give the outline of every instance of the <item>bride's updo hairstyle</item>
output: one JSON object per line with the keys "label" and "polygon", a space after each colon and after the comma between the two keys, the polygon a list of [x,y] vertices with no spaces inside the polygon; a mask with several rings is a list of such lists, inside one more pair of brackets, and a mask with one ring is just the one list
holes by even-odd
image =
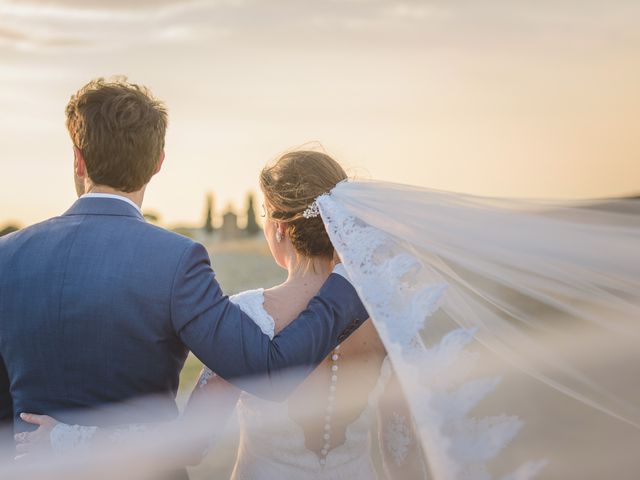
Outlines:
{"label": "bride's updo hairstyle", "polygon": [[294,151],[283,155],[272,164],[263,169],[260,176],[260,184],[266,200],[267,214],[273,219],[287,224],[286,232],[296,251],[301,255],[308,257],[319,257],[332,258],[334,250],[320,216],[312,218],[304,218],[303,213],[314,201],[317,197],[328,192],[347,177],[345,171],[334,159],[323,153],[312,151]]}

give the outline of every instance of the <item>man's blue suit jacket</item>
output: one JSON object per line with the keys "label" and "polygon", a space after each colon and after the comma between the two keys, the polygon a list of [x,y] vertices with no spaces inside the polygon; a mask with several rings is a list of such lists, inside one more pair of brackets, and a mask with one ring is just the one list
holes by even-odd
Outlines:
{"label": "man's blue suit jacket", "polygon": [[[283,399],[296,387],[282,371],[290,367],[299,367],[308,374],[332,349],[368,317],[350,282],[334,273],[300,316],[271,341],[256,324],[222,293],[204,247],[191,240],[149,224],[134,207],[116,198],[80,198],[65,214],[0,239],[0,421],[14,422],[17,432],[29,429],[18,417],[21,411],[52,415],[69,424],[83,423],[82,412],[100,406],[127,403],[140,396],[155,395],[160,401],[162,418],[132,406],[121,423],[136,423],[170,419],[177,415],[175,399],[180,373],[189,350],[216,373],[255,394],[272,399]],[[269,381],[243,383],[242,377],[267,375]]]}

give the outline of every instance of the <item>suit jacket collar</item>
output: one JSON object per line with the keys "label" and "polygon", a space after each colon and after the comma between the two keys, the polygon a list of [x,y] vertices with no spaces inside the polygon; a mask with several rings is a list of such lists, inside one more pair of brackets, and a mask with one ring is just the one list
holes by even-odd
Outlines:
{"label": "suit jacket collar", "polygon": [[145,221],[144,216],[134,207],[126,202],[117,199],[109,198],[103,198],[87,197],[85,198],[80,198],[62,215],[99,215],[122,216],[133,217]]}

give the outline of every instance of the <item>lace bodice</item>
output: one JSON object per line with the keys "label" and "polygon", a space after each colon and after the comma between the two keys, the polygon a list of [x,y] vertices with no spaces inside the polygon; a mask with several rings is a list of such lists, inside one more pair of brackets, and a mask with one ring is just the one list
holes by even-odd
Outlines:
{"label": "lace bodice", "polygon": [[[385,359],[376,387],[370,393],[367,406],[356,420],[347,427],[345,434],[345,442],[329,451],[323,465],[318,454],[307,449],[305,445],[305,437],[302,427],[289,417],[288,402],[279,403],[264,400],[246,393],[241,394],[237,410],[242,433],[238,463],[234,472],[234,479],[306,478],[321,479],[349,478],[350,480],[376,478],[370,456],[370,432],[374,419],[375,409],[391,373],[390,363]],[[237,304],[258,324],[263,332],[273,338],[276,323],[263,307],[264,291],[260,289],[245,292],[230,298]]]}

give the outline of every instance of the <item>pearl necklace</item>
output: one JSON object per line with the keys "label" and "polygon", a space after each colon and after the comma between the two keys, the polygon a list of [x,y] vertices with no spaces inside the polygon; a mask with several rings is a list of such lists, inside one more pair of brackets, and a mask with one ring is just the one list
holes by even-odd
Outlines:
{"label": "pearl necklace", "polygon": [[329,392],[324,420],[325,420],[323,437],[324,443],[322,450],[321,449],[320,463],[323,467],[326,463],[326,459],[331,445],[331,428],[332,416],[334,409],[336,391],[338,376],[337,377],[338,369],[339,352],[340,344],[333,351],[331,357],[331,380],[329,388]]}

